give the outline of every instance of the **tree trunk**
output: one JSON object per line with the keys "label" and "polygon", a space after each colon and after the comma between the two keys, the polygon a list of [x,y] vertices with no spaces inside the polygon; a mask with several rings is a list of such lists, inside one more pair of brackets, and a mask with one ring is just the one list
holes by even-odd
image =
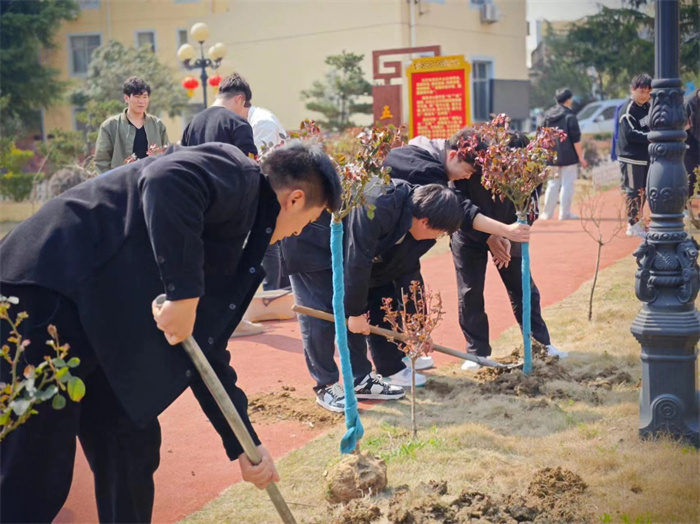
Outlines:
{"label": "tree trunk", "polygon": [[600,265],[601,254],[603,245],[602,238],[602,233],[599,232],[598,246],[596,264],[592,286],[590,295],[589,299],[588,318],[589,323],[592,318],[593,299]]}
{"label": "tree trunk", "polygon": [[417,357],[413,357],[411,360],[411,380],[412,384],[411,405],[411,415],[413,435],[413,440],[416,441],[417,439],[417,429],[415,413],[416,391],[415,380],[415,376],[416,372],[415,370]]}

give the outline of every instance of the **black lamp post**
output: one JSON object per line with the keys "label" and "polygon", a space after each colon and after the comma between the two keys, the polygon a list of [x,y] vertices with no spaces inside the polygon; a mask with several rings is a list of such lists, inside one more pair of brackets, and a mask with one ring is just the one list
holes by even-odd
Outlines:
{"label": "black lamp post", "polygon": [[184,44],[178,49],[177,54],[178,58],[188,70],[200,69],[201,73],[200,78],[203,91],[203,97],[204,107],[207,108],[207,68],[215,70],[219,67],[226,53],[226,47],[221,43],[217,43],[208,49],[209,58],[205,57],[204,50],[204,42],[209,38],[209,29],[207,25],[203,23],[198,23],[193,25],[190,31],[191,36],[200,44],[200,57],[196,58],[196,50],[191,44]]}
{"label": "black lamp post", "polygon": [[700,319],[694,305],[700,283],[697,261],[699,245],[684,231],[683,212],[688,195],[688,182],[683,162],[686,136],[684,129],[686,118],[683,106],[684,85],[679,77],[680,61],[679,0],[657,0],[655,26],[655,79],[652,83],[652,100],[650,112],[650,167],[647,185],[647,195],[651,211],[651,227],[646,239],[635,253],[638,264],[635,291],[643,305],[630,330],[641,344],[642,388],[640,399],[640,436],[644,438],[661,434],[668,434],[687,441],[696,447],[700,447],[697,378],[697,344],[700,337]]}

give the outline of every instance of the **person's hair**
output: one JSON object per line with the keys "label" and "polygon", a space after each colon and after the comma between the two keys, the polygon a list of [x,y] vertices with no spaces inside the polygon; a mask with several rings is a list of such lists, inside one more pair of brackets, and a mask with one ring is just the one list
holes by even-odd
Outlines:
{"label": "person's hair", "polygon": [[630,84],[631,89],[636,89],[640,88],[651,89],[652,77],[644,72],[633,77]]}
{"label": "person's hair", "polygon": [[286,189],[300,189],[304,191],[306,198],[306,207],[323,205],[331,212],[340,209],[342,189],[339,176],[331,160],[320,146],[298,140],[294,140],[273,150],[264,160],[261,167],[263,171],[269,178],[270,183],[275,191]]}
{"label": "person's hair", "polygon": [[523,132],[515,130],[511,130],[509,133],[510,140],[508,146],[514,148],[523,148],[527,147],[530,142],[528,138]]}
{"label": "person's hair", "polygon": [[559,104],[563,104],[572,98],[573,98],[573,92],[568,88],[560,88],[555,91],[554,100]]}
{"label": "person's hair", "polygon": [[134,76],[129,78],[124,82],[123,87],[123,93],[128,96],[146,94],[150,95],[151,91],[150,85],[146,82],[139,78]]}
{"label": "person's hair", "polygon": [[422,186],[416,187],[412,194],[412,215],[418,219],[427,218],[428,226],[433,229],[446,232],[450,234],[458,230],[461,226],[463,214],[462,206],[459,198],[453,190],[440,184],[429,184]]}
{"label": "person's hair", "polygon": [[[476,137],[479,141],[476,147],[477,151],[485,150],[488,146],[485,142],[481,140],[476,131],[476,130],[470,127],[464,127],[447,140],[446,147],[452,150],[458,150],[463,143],[469,140],[473,137]],[[463,160],[470,164],[474,165],[476,157],[472,153]]]}
{"label": "person's hair", "polygon": [[233,73],[222,80],[220,84],[217,96],[221,98],[229,99],[242,94],[245,100],[244,107],[251,107],[252,91],[247,81],[238,73]]}

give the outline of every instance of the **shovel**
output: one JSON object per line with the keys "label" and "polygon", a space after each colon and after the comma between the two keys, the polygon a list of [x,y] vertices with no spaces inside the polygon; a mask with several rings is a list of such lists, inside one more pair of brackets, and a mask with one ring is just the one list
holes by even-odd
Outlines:
{"label": "shovel", "polygon": [[[251,463],[256,465],[261,462],[262,458],[254,442],[230,398],[219,379],[194,338],[190,336],[181,343],[194,364],[205,384],[221,410]],[[266,488],[267,493],[280,516],[284,524],[297,524],[277,485],[271,481]],[[157,305],[162,305],[166,300],[166,295],[159,295],[156,300]]]}
{"label": "shovel", "polygon": [[[519,362],[514,364],[504,364],[482,357],[459,351],[443,346],[437,344],[433,344],[434,350],[463,360],[468,360],[483,366],[504,369],[513,369],[523,367],[523,362]],[[332,314],[322,311],[295,304],[292,308],[295,312],[323,320],[333,322],[334,318]],[[405,341],[407,337],[400,333],[391,330],[370,325],[370,333],[382,336],[390,340],[394,340]]]}

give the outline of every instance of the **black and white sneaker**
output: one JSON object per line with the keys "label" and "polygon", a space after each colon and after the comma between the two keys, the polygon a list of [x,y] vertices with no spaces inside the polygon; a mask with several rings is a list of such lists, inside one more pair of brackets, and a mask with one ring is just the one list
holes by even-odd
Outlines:
{"label": "black and white sneaker", "polygon": [[392,385],[384,381],[381,375],[370,372],[362,381],[359,385],[355,386],[355,394],[358,399],[396,400],[403,398],[405,396],[405,392],[403,388],[398,386]]}
{"label": "black and white sneaker", "polygon": [[327,386],[316,391],[316,403],[329,411],[339,413],[344,412],[345,406],[345,395],[342,386],[338,382],[332,385]]}

